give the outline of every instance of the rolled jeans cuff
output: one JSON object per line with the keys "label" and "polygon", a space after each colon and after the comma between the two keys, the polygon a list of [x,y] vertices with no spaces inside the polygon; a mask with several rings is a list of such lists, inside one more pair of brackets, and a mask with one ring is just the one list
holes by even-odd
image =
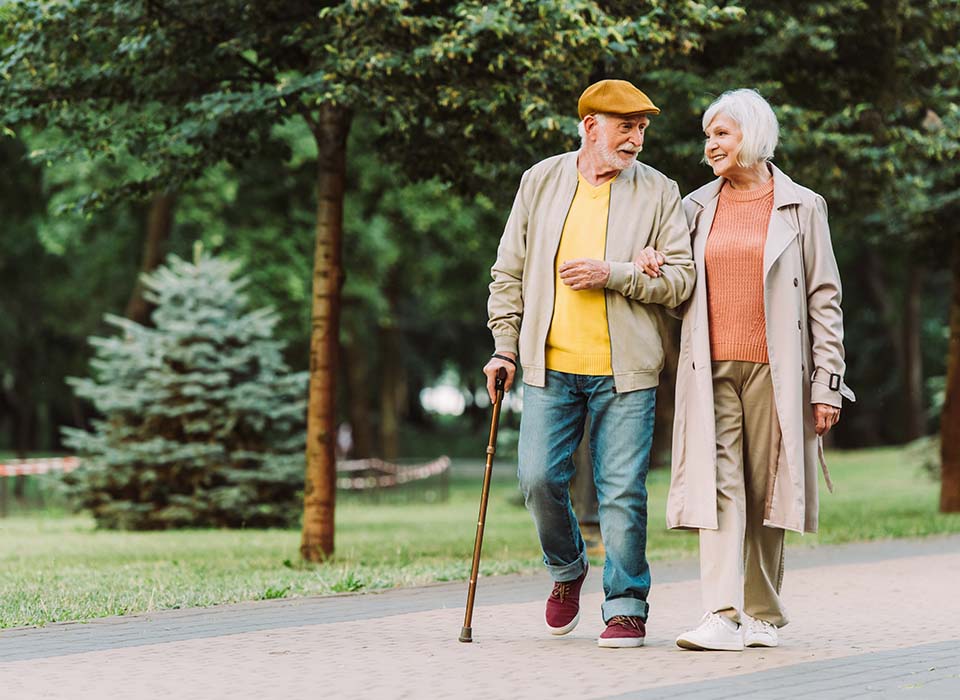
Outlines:
{"label": "rolled jeans cuff", "polygon": [[586,552],[582,552],[578,558],[573,562],[563,566],[546,564],[546,567],[551,577],[554,582],[565,582],[572,581],[580,577],[586,569],[588,561]]}
{"label": "rolled jeans cuff", "polygon": [[639,617],[646,622],[648,616],[649,606],[647,601],[636,598],[628,597],[621,597],[606,600],[602,605],[602,616],[605,623],[614,617],[619,616],[630,616]]}

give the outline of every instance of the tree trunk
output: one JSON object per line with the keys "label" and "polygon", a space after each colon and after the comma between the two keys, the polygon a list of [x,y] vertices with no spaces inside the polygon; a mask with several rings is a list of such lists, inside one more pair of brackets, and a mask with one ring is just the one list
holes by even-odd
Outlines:
{"label": "tree trunk", "polygon": [[875,248],[868,246],[862,259],[862,270],[869,295],[878,310],[892,351],[899,383],[902,388],[902,400],[897,402],[892,424],[893,434],[899,440],[911,441],[924,433],[923,427],[918,430],[917,426],[923,417],[922,357],[920,351],[920,326],[921,284],[912,277],[904,290],[903,311],[899,313],[891,280],[891,272],[885,269],[880,256]]}
{"label": "tree trunk", "polygon": [[940,508],[941,512],[960,512],[960,236],[954,241],[953,262],[953,286],[950,316],[947,368],[947,381],[945,391],[945,400],[941,417],[941,487]]}
{"label": "tree trunk", "polygon": [[140,276],[155,269],[162,260],[164,247],[172,229],[174,206],[177,195],[170,193],[158,193],[152,198],[147,218],[146,233],[140,272],[125,311],[125,317],[145,326],[149,323],[152,307],[143,296],[144,288]]}
{"label": "tree trunk", "polygon": [[[23,352],[15,365],[15,375],[12,383],[13,399],[14,439],[13,448],[18,459],[28,459],[32,451],[36,450],[36,431],[37,405],[33,390],[35,373],[33,364],[34,352]],[[26,476],[18,475],[13,478],[13,498],[22,505],[25,503]]]}
{"label": "tree trunk", "polygon": [[400,356],[400,331],[394,324],[381,327],[380,334],[381,359],[380,404],[380,430],[382,457],[386,460],[395,460],[400,454],[400,440],[399,436],[401,403],[404,394],[403,387],[402,366]]}
{"label": "tree trunk", "polygon": [[[37,379],[34,365],[35,352],[28,350],[21,350],[13,363],[13,373],[10,404],[13,410],[13,449],[19,459],[26,459],[31,451],[36,449],[35,440],[36,400],[33,391]],[[24,328],[21,337],[29,337]]]}
{"label": "tree trunk", "polygon": [[425,387],[421,377],[412,377],[410,371],[404,371],[404,386],[403,397],[404,403],[402,414],[405,423],[424,429],[430,428],[431,422],[420,401],[421,393]]}
{"label": "tree trunk", "polygon": [[336,430],[336,367],[339,338],[340,293],[343,279],[341,262],[343,210],[346,168],[346,142],[350,124],[350,114],[341,107],[325,104],[320,107],[318,120],[313,128],[318,148],[317,212],[315,236],[315,256],[313,273],[306,459],[301,555],[307,561],[322,561],[334,552],[334,514],[336,490],[335,438]]}
{"label": "tree trunk", "polygon": [[907,285],[902,326],[903,334],[903,367],[904,401],[906,413],[904,423],[907,441],[913,441],[925,435],[927,423],[924,401],[923,367],[921,341],[923,275],[912,274]]}
{"label": "tree trunk", "polygon": [[369,367],[367,351],[355,340],[351,340],[346,346],[346,352],[343,358],[348,391],[348,412],[353,441],[351,458],[367,458],[373,455],[373,433],[369,400]]}

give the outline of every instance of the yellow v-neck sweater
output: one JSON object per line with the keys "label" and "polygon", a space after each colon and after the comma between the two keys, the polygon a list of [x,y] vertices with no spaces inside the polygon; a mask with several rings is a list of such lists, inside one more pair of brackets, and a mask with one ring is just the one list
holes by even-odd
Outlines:
{"label": "yellow v-neck sweater", "polygon": [[763,279],[764,251],[774,198],[774,182],[772,177],[765,185],[752,190],[735,190],[726,182],[721,190],[716,214],[706,242],[705,266],[708,302],[711,355],[713,361],[737,360],[769,364],[764,306]]}
{"label": "yellow v-neck sweater", "polygon": [[578,187],[564,226],[555,262],[555,295],[553,315],[546,341],[545,364],[547,369],[574,374],[597,376],[612,375],[610,341],[604,289],[573,291],[561,281],[558,270],[560,263],[580,258],[605,259],[606,233],[612,180],[595,188],[578,173]]}

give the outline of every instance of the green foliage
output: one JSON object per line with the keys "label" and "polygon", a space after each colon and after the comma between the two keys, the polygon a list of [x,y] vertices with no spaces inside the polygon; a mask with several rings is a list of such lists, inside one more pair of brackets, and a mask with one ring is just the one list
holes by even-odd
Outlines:
{"label": "green foliage", "polygon": [[833,216],[855,217],[862,226],[858,234],[876,243],[892,233],[914,240],[936,233],[916,226],[918,218],[934,216],[946,206],[956,206],[955,187],[938,195],[933,191],[956,179],[960,128],[960,63],[957,59],[960,8],[950,0],[931,2],[916,0],[846,0],[831,3],[771,0],[744,0],[745,20],[710,34],[702,51],[651,76],[668,106],[676,105],[682,112],[671,111],[668,127],[675,159],[670,161],[688,190],[710,176],[707,170],[696,166],[701,138],[699,115],[719,92],[737,87],[756,87],[771,101],[781,120],[782,140],[777,156],[799,179],[844,204]]}
{"label": "green foliage", "polygon": [[388,130],[381,147],[418,178],[439,175],[445,181],[463,183],[516,171],[519,154],[572,136],[575,99],[591,75],[649,67],[670,56],[691,51],[702,39],[702,33],[740,17],[740,9],[693,2],[558,0],[548,2],[403,0],[330,2],[318,10],[315,2],[250,3],[245,0],[63,0],[22,0],[12,6],[0,31],[0,94],[5,106],[2,123],[14,131],[29,123],[58,129],[63,137],[43,154],[48,158],[131,159],[132,165],[112,186],[88,193],[85,204],[135,191],[142,194],[180,186],[223,159],[238,165],[258,151],[285,153],[271,130],[290,117],[301,116],[313,127],[320,104],[375,114]]}
{"label": "green foliage", "polygon": [[[125,254],[122,240],[110,239],[110,229],[90,229],[74,237],[62,256],[49,250],[38,235],[46,219],[48,200],[41,169],[27,161],[28,143],[0,135],[0,160],[7,165],[0,176],[0,210],[4,223],[0,230],[0,432],[0,445],[9,445],[22,452],[41,446],[52,447],[48,437],[59,423],[69,419],[72,409],[61,379],[68,374],[82,371],[84,337],[96,327],[104,305],[109,305],[116,296],[110,284],[125,272],[114,263]],[[108,257],[113,267],[107,271],[98,264]]]}
{"label": "green foliage", "polygon": [[270,600],[284,598],[290,590],[290,586],[283,586],[281,587],[268,587],[263,593],[261,597],[262,600]]}
{"label": "green foliage", "polygon": [[349,244],[343,253],[347,276],[343,291],[345,314],[342,336],[347,343],[364,343],[367,361],[374,375],[384,349],[364,340],[378,337],[384,329],[397,328],[402,335],[402,358],[408,380],[416,390],[436,380],[449,366],[463,375],[477,374],[489,352],[489,334],[482,322],[485,312],[485,289],[507,211],[494,206],[484,193],[465,197],[438,179],[411,183],[401,169],[383,161],[375,149],[377,131],[360,122],[351,139],[351,151],[359,155],[348,166],[349,191],[345,199],[344,230]]}
{"label": "green foliage", "polygon": [[156,305],[152,329],[112,315],[106,320],[122,332],[117,336],[94,339],[93,379],[72,379],[77,396],[90,400],[103,417],[93,422],[93,430],[64,429],[65,441],[83,460],[83,467],[69,477],[79,505],[91,510],[99,525],[109,528],[154,529],[194,526],[258,527],[288,525],[297,520],[296,498],[302,486],[305,373],[290,373],[281,357],[279,343],[271,339],[278,316],[269,308],[247,311],[246,279],[236,277],[239,264],[202,255],[192,264],[173,256],[152,274],[144,276],[148,299]]}
{"label": "green foliage", "polygon": [[335,593],[358,592],[364,588],[364,584],[362,580],[356,576],[355,572],[349,571],[340,579],[332,584],[331,589]]}

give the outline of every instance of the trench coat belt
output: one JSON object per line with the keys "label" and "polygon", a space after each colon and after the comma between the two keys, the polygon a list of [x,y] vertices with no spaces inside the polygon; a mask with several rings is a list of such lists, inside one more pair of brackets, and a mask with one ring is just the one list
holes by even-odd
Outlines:
{"label": "trench coat belt", "polygon": [[824,456],[823,439],[821,435],[817,435],[818,453],[818,458],[829,493],[834,493],[833,485]]}

